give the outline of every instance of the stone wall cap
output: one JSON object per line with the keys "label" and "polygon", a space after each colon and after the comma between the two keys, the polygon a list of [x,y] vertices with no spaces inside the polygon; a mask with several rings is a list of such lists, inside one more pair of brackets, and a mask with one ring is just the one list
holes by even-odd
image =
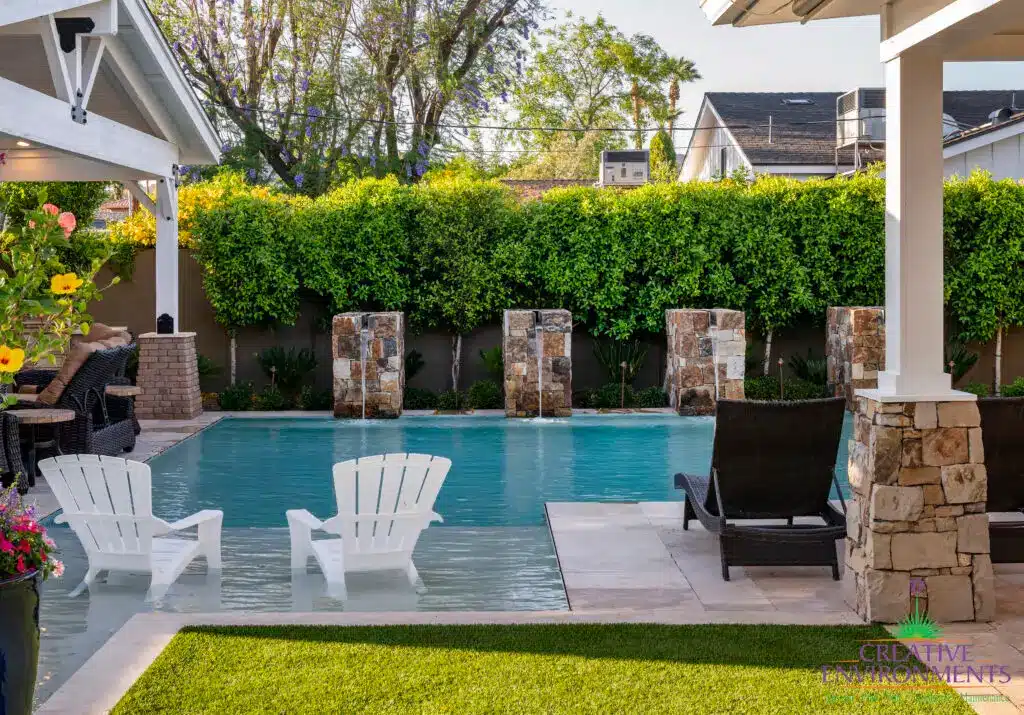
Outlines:
{"label": "stone wall cap", "polygon": [[855,391],[855,396],[882,403],[905,403],[928,402],[936,403],[945,402],[968,402],[977,400],[977,396],[971,393],[954,390],[943,392],[912,394],[892,394],[876,389],[859,389]]}
{"label": "stone wall cap", "polygon": [[195,332],[178,332],[171,334],[162,334],[154,332],[147,332],[149,333],[144,333],[138,336],[139,338],[154,339],[182,338],[193,337],[197,335]]}

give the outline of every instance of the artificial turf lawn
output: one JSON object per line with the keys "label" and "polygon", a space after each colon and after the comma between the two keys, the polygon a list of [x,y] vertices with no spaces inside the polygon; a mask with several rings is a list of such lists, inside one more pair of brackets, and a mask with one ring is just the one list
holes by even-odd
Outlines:
{"label": "artificial turf lawn", "polygon": [[863,641],[891,638],[882,627],[869,626],[694,625],[690,626],[561,624],[504,626],[267,627],[195,627],[181,631],[112,711],[115,715],[162,713],[566,713],[885,713],[969,713],[973,711],[949,689],[881,691],[822,683],[822,665],[857,659]]}

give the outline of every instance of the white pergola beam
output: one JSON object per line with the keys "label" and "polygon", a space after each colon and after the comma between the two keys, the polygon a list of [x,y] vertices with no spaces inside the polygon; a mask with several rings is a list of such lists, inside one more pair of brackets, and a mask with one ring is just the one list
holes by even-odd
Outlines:
{"label": "white pergola beam", "polygon": [[6,162],[0,169],[0,181],[107,181],[112,180],[126,182],[155,177],[108,164],[49,150],[32,148],[6,150]]}
{"label": "white pergola beam", "polygon": [[959,47],[946,55],[945,60],[951,62],[986,61],[1019,61],[1024,58],[1024,34],[994,34]]}
{"label": "white pergola beam", "polygon": [[57,99],[73,104],[74,90],[66,56],[59,45],[59,40],[54,17],[51,15],[39,20],[39,29]]}
{"label": "white pergola beam", "polygon": [[178,213],[176,180],[172,175],[157,180],[157,194],[155,218],[156,227],[155,264],[156,278],[155,282],[156,294],[155,314],[157,318],[164,314],[170,315],[173,319],[175,331],[180,332],[179,316],[178,245]]}
{"label": "white pergola beam", "polygon": [[[68,105],[59,100],[0,77],[0,97],[5,98],[0,104],[0,132],[21,138],[31,143],[122,167],[149,175],[166,176],[179,161],[179,153],[175,145],[100,116],[92,115],[86,124],[77,124],[71,120]],[[56,121],[65,116],[67,121]]]}
{"label": "white pergola beam", "polygon": [[87,108],[88,104],[100,66],[106,43],[106,39],[102,37],[90,38],[80,66],[80,72],[83,78],[77,87],[82,94],[81,104],[83,108]]}
{"label": "white pergola beam", "polygon": [[108,58],[108,65],[149,124],[163,135],[165,139],[180,146],[182,142],[174,123],[152,89],[150,82],[134,61],[120,38],[112,37],[107,39],[105,47]]}
{"label": "white pergola beam", "polygon": [[8,0],[0,4],[0,26],[9,25],[74,9],[89,5],[96,4],[96,0]]}
{"label": "white pergola beam", "polygon": [[125,187],[134,198],[155,217],[159,217],[157,205],[137,181],[126,182]]}
{"label": "white pergola beam", "polygon": [[880,59],[884,63],[919,45],[928,45],[944,55],[956,47],[979,39],[998,31],[1006,9],[1019,10],[1018,0],[955,0],[949,4],[894,35],[883,40],[880,46]]}

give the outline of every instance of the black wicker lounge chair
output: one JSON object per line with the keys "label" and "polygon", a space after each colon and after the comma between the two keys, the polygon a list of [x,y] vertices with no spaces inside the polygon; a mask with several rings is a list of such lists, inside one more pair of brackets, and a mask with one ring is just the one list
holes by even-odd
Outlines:
{"label": "black wicker lounge chair", "polygon": [[[134,349],[135,345],[126,345],[94,351],[90,354],[82,366],[77,370],[53,407],[73,410],[76,414],[76,419],[61,429],[60,446],[64,453],[93,454],[117,456],[126,451],[131,451],[135,445],[134,408],[132,399],[115,397],[104,394],[106,386],[111,383]],[[55,371],[34,369],[21,371],[14,376],[18,387],[32,385],[42,388],[54,378]],[[50,407],[37,402],[23,406]]]}
{"label": "black wicker lounge chair", "polygon": [[[845,536],[845,504],[840,497],[843,513],[829,503],[830,488],[837,484],[834,468],[841,435],[845,404],[842,398],[787,402],[763,402],[740,400],[719,400],[710,478],[683,474],[675,475],[675,487],[685,490],[683,529],[688,529],[690,519],[697,517],[708,531],[719,534],[723,579],[729,580],[729,566],[767,566],[800,565],[831,566],[834,580],[840,579],[835,541]],[[767,520],[786,519],[783,525],[740,525],[737,520]],[[819,516],[824,525],[793,524],[794,517]]]}
{"label": "black wicker lounge chair", "polygon": [[1024,563],[1024,500],[1024,397],[992,397],[979,399],[983,445],[988,482],[987,493],[987,511],[992,512],[1017,512],[1022,518],[1014,521],[990,521],[989,527],[992,563]]}

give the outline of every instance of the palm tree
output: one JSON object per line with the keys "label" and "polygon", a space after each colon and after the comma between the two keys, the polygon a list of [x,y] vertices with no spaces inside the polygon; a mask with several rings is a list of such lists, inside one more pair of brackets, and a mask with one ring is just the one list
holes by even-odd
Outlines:
{"label": "palm tree", "polygon": [[669,89],[668,93],[669,107],[668,129],[669,135],[674,141],[675,120],[682,113],[677,111],[677,104],[680,97],[680,84],[702,79],[696,68],[694,62],[682,57],[678,58],[669,58],[666,69],[669,80]]}

